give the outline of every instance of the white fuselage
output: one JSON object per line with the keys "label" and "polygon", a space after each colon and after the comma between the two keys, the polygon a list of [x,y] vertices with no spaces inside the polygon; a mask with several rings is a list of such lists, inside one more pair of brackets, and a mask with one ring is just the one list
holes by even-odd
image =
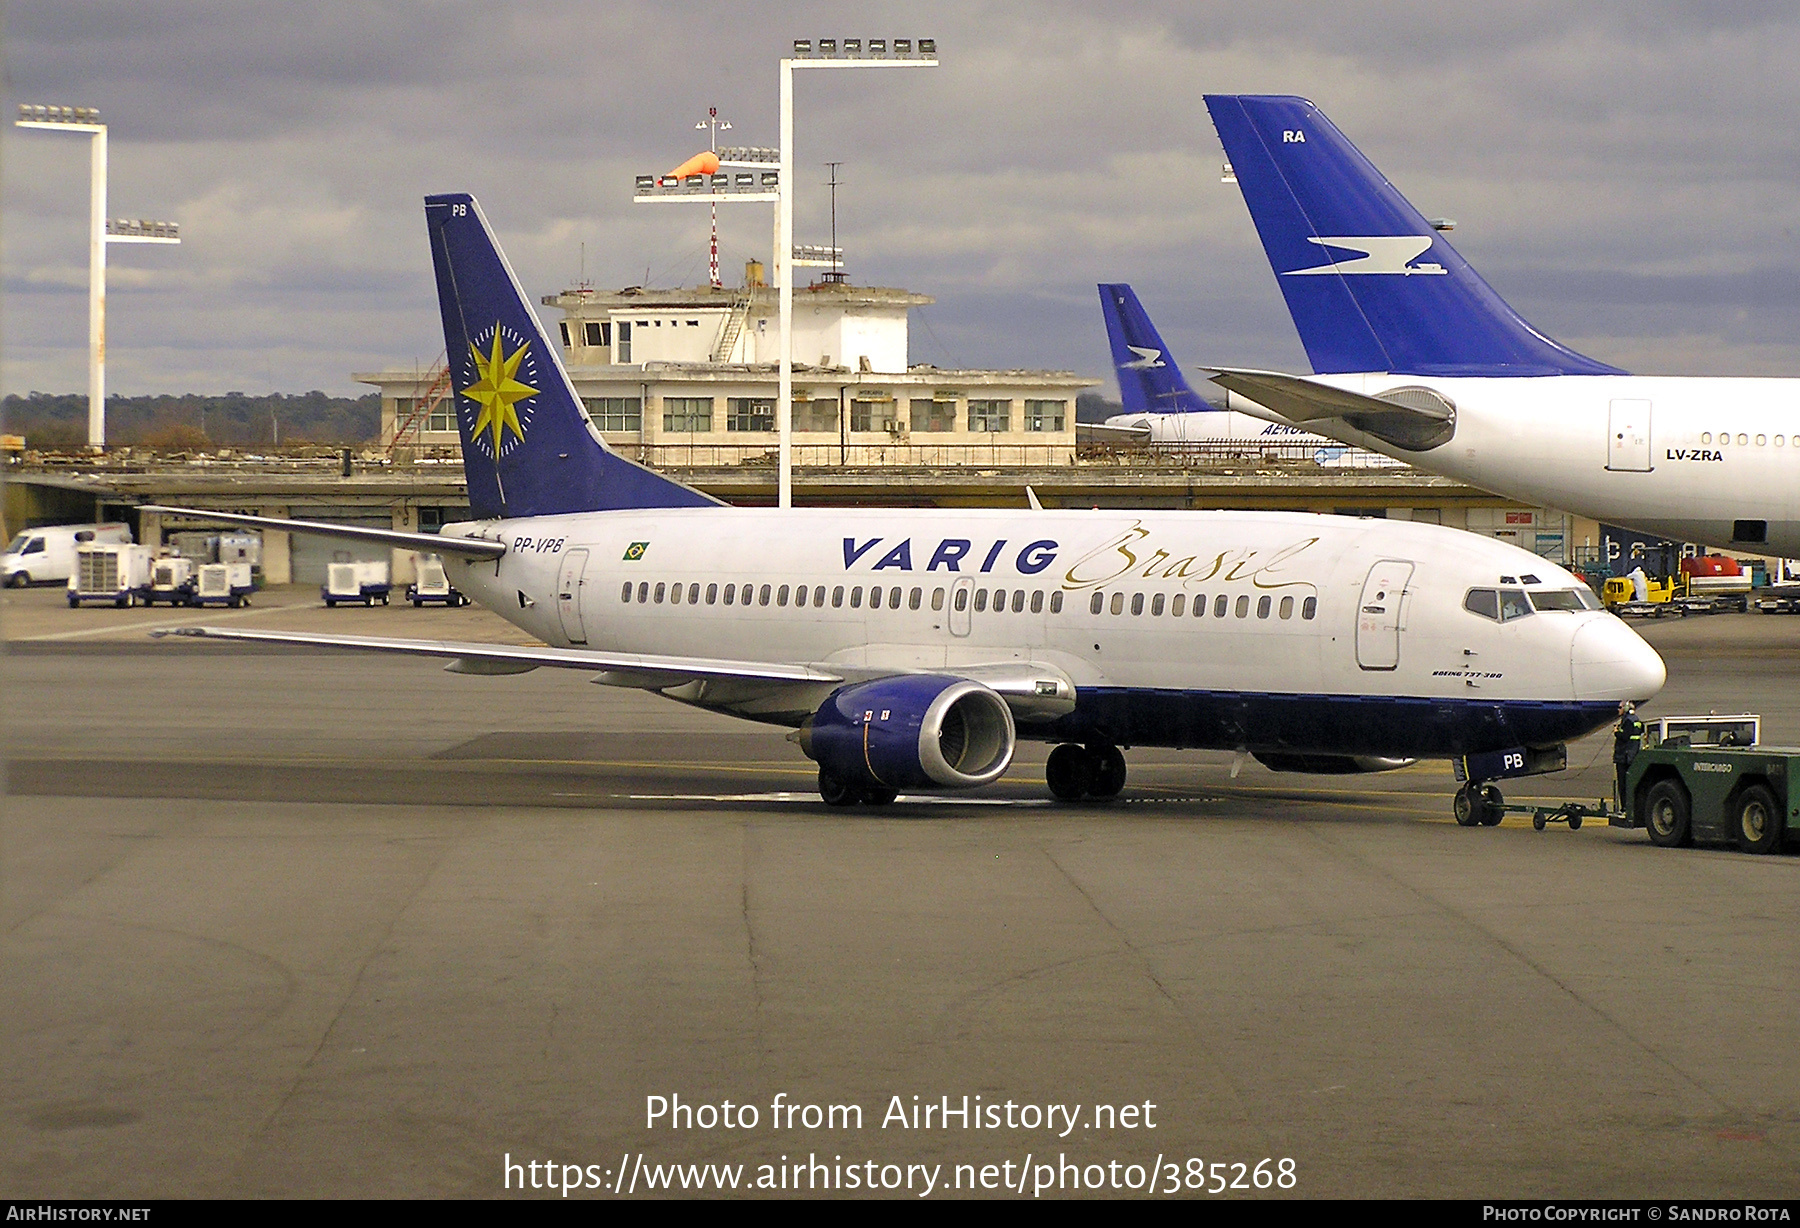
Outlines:
{"label": "white fuselage", "polygon": [[[1661,660],[1620,621],[1593,609],[1547,611],[1501,624],[1463,608],[1471,587],[1570,591],[1580,583],[1558,566],[1502,543],[1435,526],[1286,513],[1210,512],[773,510],[718,508],[595,513],[447,526],[446,535],[491,538],[510,547],[500,560],[455,563],[452,583],[547,644],[613,651],[817,664],[845,678],[1032,662],[1056,667],[1081,691],[1434,698],[1464,703],[1606,703],[1647,698],[1663,683]],[[831,687],[795,706],[793,690],[733,682],[689,689],[675,697],[747,716],[794,722]]]}
{"label": "white fuselage", "polygon": [[1336,450],[1343,447],[1342,442],[1289,425],[1274,423],[1246,414],[1228,410],[1199,410],[1201,411],[1164,413],[1144,412],[1115,415],[1106,419],[1104,426],[1125,430],[1147,431],[1150,444],[1215,444],[1248,443],[1322,447]]}
{"label": "white fuselage", "polygon": [[[1451,399],[1456,409],[1455,435],[1429,452],[1411,453],[1347,430],[1344,440],[1526,503],[1546,506],[1672,539],[1784,557],[1800,557],[1800,381],[1789,379],[1631,376],[1560,376],[1529,378],[1481,378],[1371,374],[1315,376],[1317,382],[1372,396],[1401,387],[1428,387]],[[1760,521],[1763,540],[1735,536],[1737,529],[1757,529]]]}

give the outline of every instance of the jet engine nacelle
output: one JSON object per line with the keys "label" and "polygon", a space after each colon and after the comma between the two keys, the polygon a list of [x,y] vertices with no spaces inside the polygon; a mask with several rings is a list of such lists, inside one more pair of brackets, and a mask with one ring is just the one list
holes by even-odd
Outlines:
{"label": "jet engine nacelle", "polygon": [[798,742],[805,753],[844,781],[885,788],[969,788],[991,783],[1009,767],[1016,743],[1014,720],[1006,702],[995,690],[970,679],[939,675],[903,675],[843,687],[833,692],[800,730]]}
{"label": "jet engine nacelle", "polygon": [[1359,774],[1394,770],[1411,765],[1416,760],[1408,758],[1388,758],[1369,756],[1347,756],[1270,752],[1261,752],[1251,756],[1270,770],[1276,772],[1322,774]]}

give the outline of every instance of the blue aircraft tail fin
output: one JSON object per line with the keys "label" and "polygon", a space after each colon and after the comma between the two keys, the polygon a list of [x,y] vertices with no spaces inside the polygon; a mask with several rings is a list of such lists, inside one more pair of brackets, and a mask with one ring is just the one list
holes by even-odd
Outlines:
{"label": "blue aircraft tail fin", "polygon": [[556,348],[550,343],[474,198],[466,193],[426,197],[426,213],[472,514],[480,520],[605,510],[710,506],[718,501],[608,451],[576,395]]}
{"label": "blue aircraft tail fin", "polygon": [[1128,414],[1208,411],[1214,408],[1192,389],[1129,284],[1099,284],[1098,289],[1124,410]]}
{"label": "blue aircraft tail fin", "polygon": [[1579,354],[1545,337],[1513,311],[1430,224],[1312,103],[1300,97],[1208,94],[1205,100],[1315,373],[1383,372],[1448,375],[1619,374],[1619,370]]}

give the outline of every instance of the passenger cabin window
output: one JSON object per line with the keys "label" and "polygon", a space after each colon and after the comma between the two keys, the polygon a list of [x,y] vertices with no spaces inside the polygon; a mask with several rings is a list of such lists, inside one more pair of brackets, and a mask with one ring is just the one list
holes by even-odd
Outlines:
{"label": "passenger cabin window", "polygon": [[1216,598],[1214,606],[1214,617],[1223,619],[1226,615],[1229,600],[1228,596],[1224,594],[1220,594]]}
{"label": "passenger cabin window", "polygon": [[1057,614],[1061,612],[1063,607],[1063,594],[1060,590],[1051,594],[1049,609],[1052,614]]}
{"label": "passenger cabin window", "polygon": [[1317,597],[1308,597],[1303,601],[1302,612],[1302,616],[1303,620],[1311,620],[1315,617],[1317,606]]}
{"label": "passenger cabin window", "polygon": [[1097,591],[1092,594],[1090,601],[1090,614],[1096,615],[1101,614],[1104,606],[1104,595]]}

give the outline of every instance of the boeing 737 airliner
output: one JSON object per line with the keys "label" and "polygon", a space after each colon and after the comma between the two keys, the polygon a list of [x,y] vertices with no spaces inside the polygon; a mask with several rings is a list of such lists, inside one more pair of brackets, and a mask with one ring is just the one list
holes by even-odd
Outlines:
{"label": "boeing 737 airliner", "polygon": [[1293,426],[1222,408],[1226,393],[1216,392],[1214,405],[1193,389],[1129,284],[1103,282],[1098,289],[1109,344],[1120,389],[1123,413],[1109,417],[1101,426],[1107,435],[1154,444],[1213,443],[1261,443],[1315,446],[1341,452],[1341,442]]}
{"label": "boeing 737 airliner", "polygon": [[1099,293],[1124,411],[1089,429],[1101,438],[1159,445],[1242,445],[1246,450],[1271,445],[1311,450],[1312,459],[1323,465],[1366,464],[1385,467],[1399,463],[1381,454],[1349,450],[1338,440],[1304,431],[1292,425],[1224,408],[1229,392],[1215,389],[1215,405],[1194,390],[1129,284],[1099,284]]}
{"label": "boeing 737 airliner", "polygon": [[1542,335],[1517,315],[1311,102],[1297,97],[1208,95],[1206,103],[1313,368],[1314,377],[1214,369],[1231,407],[1326,434],[1504,495],[1671,538],[1782,556],[1800,556],[1800,380],[1634,376],[1575,352]]}
{"label": "boeing 737 airliner", "polygon": [[[558,666],[716,711],[793,727],[828,803],[888,803],[899,790],[947,790],[987,785],[1008,769],[1018,738],[1052,742],[1047,783],[1059,799],[1113,797],[1124,784],[1126,745],[1238,749],[1281,771],[1376,771],[1417,757],[1464,757],[1477,783],[1610,722],[1620,701],[1648,699],[1665,681],[1662,660],[1567,571],[1507,545],[1434,526],[1285,513],[734,509],[611,453],[585,412],[475,200],[465,194],[428,197],[426,211],[475,521],[446,526],[441,536],[203,513],[210,519],[381,543],[450,556],[456,586],[548,645],[538,648],[191,627],[181,634],[436,656],[458,673],[501,674]],[[1489,794],[1464,789],[1457,814],[1468,823],[1499,820]]]}

